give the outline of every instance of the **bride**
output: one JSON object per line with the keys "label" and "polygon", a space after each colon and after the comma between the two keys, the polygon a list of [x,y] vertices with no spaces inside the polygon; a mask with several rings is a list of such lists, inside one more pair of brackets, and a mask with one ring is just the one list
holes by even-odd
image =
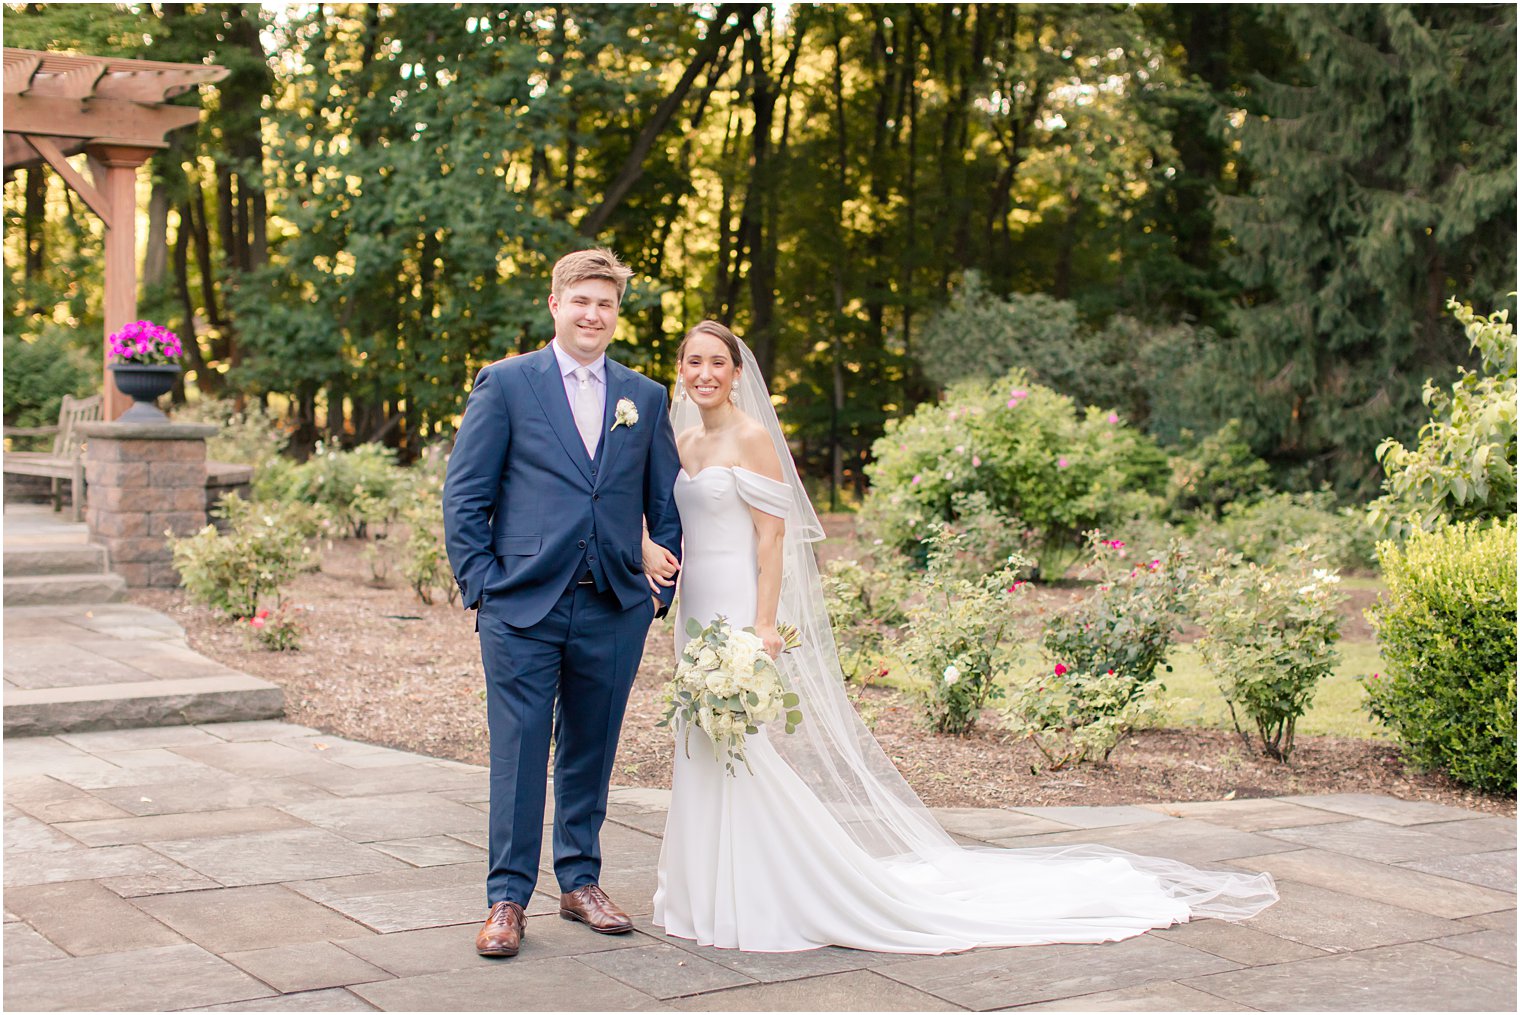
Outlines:
{"label": "bride", "polygon": [[[677,746],[653,920],[669,934],[707,945],[763,952],[787,952],[835,945],[870,951],[936,954],[980,946],[1110,942],[1199,917],[1245,919],[1277,901],[1271,875],[1200,871],[1173,860],[1138,856],[1100,845],[1006,849],[961,847],[939,826],[860,721],[845,694],[812,547],[824,534],[798,477],[754,356],[727,328],[710,320],[693,327],[682,342],[673,422],[682,466],[674,490],[685,536],[675,631],[679,657],[689,617],[706,624],[721,613],[736,627],[752,626],[773,657],[786,685],[800,696],[805,720],[793,735],[768,727],[746,739],[747,766],[728,776],[701,729],[691,729],[689,751]],[[646,539],[646,566],[652,583],[670,584],[676,558]],[[781,655],[780,622],[800,628],[802,647]]]}

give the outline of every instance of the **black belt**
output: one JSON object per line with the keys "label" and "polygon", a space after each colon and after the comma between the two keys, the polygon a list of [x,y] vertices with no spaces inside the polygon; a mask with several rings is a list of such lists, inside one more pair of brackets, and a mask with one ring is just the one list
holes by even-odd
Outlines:
{"label": "black belt", "polygon": [[577,586],[595,586],[595,580],[592,573],[589,569],[576,582]]}

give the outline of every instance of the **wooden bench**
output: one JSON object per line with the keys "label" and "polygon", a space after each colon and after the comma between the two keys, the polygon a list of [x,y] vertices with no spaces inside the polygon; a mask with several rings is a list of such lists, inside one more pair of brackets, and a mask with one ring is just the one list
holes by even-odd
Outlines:
{"label": "wooden bench", "polygon": [[80,399],[67,395],[63,396],[57,425],[31,428],[4,427],[4,438],[54,436],[52,451],[6,451],[3,455],[3,473],[50,479],[54,511],[60,511],[62,504],[61,484],[65,479],[71,482],[72,521],[83,521],[85,475],[83,452],[83,439],[77,431],[81,423],[98,421],[102,418],[102,398],[99,394]]}

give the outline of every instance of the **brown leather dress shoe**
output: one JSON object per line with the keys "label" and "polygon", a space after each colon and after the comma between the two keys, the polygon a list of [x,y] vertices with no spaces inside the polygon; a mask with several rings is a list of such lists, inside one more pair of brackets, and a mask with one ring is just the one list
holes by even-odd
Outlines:
{"label": "brown leather dress shoe", "polygon": [[518,953],[525,930],[526,919],[523,908],[515,902],[503,901],[494,904],[485,923],[477,934],[476,945],[478,954],[491,957],[511,957]]}
{"label": "brown leather dress shoe", "polygon": [[564,919],[583,922],[596,932],[604,934],[620,934],[633,930],[633,923],[630,917],[616,906],[598,886],[593,884],[562,895],[560,905],[560,916]]}

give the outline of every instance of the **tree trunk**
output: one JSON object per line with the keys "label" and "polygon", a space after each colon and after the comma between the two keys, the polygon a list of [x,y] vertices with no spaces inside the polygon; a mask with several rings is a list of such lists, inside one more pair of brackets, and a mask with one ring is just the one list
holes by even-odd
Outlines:
{"label": "tree trunk", "polygon": [[166,270],[168,257],[168,216],[170,201],[167,182],[155,179],[152,187],[150,200],[145,253],[140,275],[141,286],[145,290],[151,289],[162,282]]}
{"label": "tree trunk", "polygon": [[176,290],[180,301],[183,320],[179,333],[191,369],[195,372],[197,388],[207,397],[219,397],[223,387],[221,374],[209,369],[201,347],[196,325],[195,313],[188,275],[188,253],[192,231],[188,201],[179,206],[179,220],[173,247],[173,268]]}
{"label": "tree trunk", "polygon": [[40,277],[46,259],[45,222],[46,179],[43,167],[39,165],[27,168],[24,199],[24,220],[25,254],[24,278],[29,281]]}
{"label": "tree trunk", "polygon": [[751,139],[752,155],[750,181],[745,203],[746,241],[751,257],[749,279],[751,314],[748,341],[764,376],[771,377],[774,358],[775,236],[765,225],[775,220],[770,209],[772,200],[771,134],[776,94],[766,61],[765,45],[758,22],[745,37],[751,68],[751,106],[754,118]]}
{"label": "tree trunk", "polygon": [[701,43],[677,84],[660,104],[642,128],[620,170],[608,188],[601,202],[582,219],[578,230],[585,236],[596,236],[643,173],[644,162],[658,137],[672,118],[698,76],[720,53],[737,34],[745,30],[762,6],[755,4],[723,4],[714,18],[715,27]]}

